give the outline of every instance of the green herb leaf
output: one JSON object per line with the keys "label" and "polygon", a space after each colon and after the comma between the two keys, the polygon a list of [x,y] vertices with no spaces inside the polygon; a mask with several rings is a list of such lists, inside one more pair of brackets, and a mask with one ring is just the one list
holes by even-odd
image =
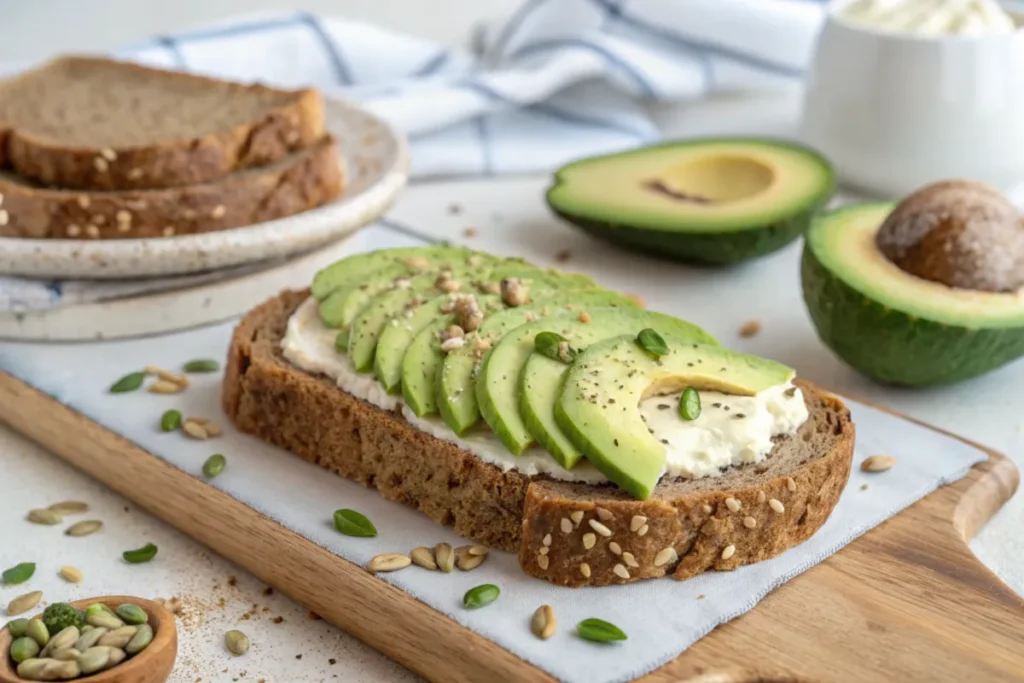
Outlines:
{"label": "green herb leaf", "polygon": [[694,387],[690,386],[685,389],[680,397],[679,406],[679,414],[684,420],[691,421],[697,419],[701,412],[701,406],[699,393]]}
{"label": "green herb leaf", "polygon": [[115,382],[109,389],[110,393],[125,393],[135,391],[141,387],[146,376],[145,372],[135,372],[126,375]]}
{"label": "green herb leaf", "polygon": [[150,561],[156,556],[158,549],[156,545],[149,543],[141,548],[125,551],[122,556],[126,562],[133,563],[144,563]]}
{"label": "green herb leaf", "polygon": [[637,339],[638,344],[648,353],[657,358],[668,354],[668,348],[663,338],[654,330],[650,328],[646,328],[639,333]]}
{"label": "green herb leaf", "polygon": [[4,583],[10,585],[23,583],[33,576],[36,568],[36,563],[21,563],[4,571],[2,575]]}
{"label": "green herb leaf", "polygon": [[465,593],[463,601],[466,608],[473,609],[485,606],[495,601],[498,597],[500,593],[500,589],[496,585],[490,584],[483,584],[470,589]]}
{"label": "green herb leaf", "polygon": [[554,332],[542,332],[537,334],[534,341],[535,350],[539,353],[550,358],[570,365],[577,355],[577,351],[570,347],[566,338]]}
{"label": "green herb leaf", "polygon": [[224,455],[220,454],[214,454],[207,459],[204,464],[202,469],[205,476],[212,478],[217,476],[223,472],[226,466],[226,459]]}
{"label": "green herb leaf", "polygon": [[162,432],[171,432],[177,429],[180,425],[182,421],[182,412],[172,409],[166,411],[161,418],[160,424]]}
{"label": "green herb leaf", "polygon": [[195,359],[185,363],[183,366],[183,370],[187,373],[209,373],[218,371],[220,367],[218,361],[211,359]]}
{"label": "green herb leaf", "polygon": [[577,626],[578,633],[583,639],[598,642],[618,641],[627,639],[627,635],[619,628],[613,624],[603,620],[595,618],[589,618],[580,622]]}
{"label": "green herb leaf", "polygon": [[370,520],[362,514],[350,509],[341,509],[334,512],[334,525],[337,531],[345,535],[357,537],[373,537],[377,536],[377,530]]}

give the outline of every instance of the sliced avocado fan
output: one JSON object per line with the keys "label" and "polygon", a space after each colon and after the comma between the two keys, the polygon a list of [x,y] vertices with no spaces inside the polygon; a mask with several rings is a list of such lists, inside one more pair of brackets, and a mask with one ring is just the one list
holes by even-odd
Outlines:
{"label": "sliced avocado fan", "polygon": [[727,264],[761,256],[785,246],[807,229],[811,217],[828,202],[835,189],[835,175],[828,161],[812,150],[790,142],[750,138],[709,138],[666,143],[577,161],[558,170],[546,197],[549,207],[558,215],[593,235],[624,247],[689,262]]}
{"label": "sliced avocado fan", "polygon": [[534,441],[539,442],[566,470],[574,467],[582,456],[554,421],[554,407],[563,378],[570,366],[565,362],[551,358],[535,351],[535,341],[539,333],[552,332],[564,337],[569,348],[577,353],[595,342],[649,327],[660,333],[707,344],[716,344],[712,336],[697,326],[666,314],[634,308],[596,308],[586,308],[586,322],[581,321],[580,314],[562,314],[517,327],[506,334],[487,356],[476,381],[476,397],[484,419],[509,450],[518,456]]}
{"label": "sliced avocado fan", "polygon": [[464,247],[454,247],[440,245],[428,247],[402,247],[357,254],[346,257],[323,268],[314,275],[310,294],[319,301],[323,301],[335,289],[370,277],[383,268],[397,264],[405,265],[412,271],[432,260],[436,261],[450,259],[454,261],[467,258],[474,254],[487,259],[496,259],[492,255],[474,251]]}
{"label": "sliced avocado fan", "polygon": [[773,361],[731,351],[720,346],[696,343],[690,340],[663,335],[668,352],[656,359],[638,344],[635,333],[607,339],[592,345],[577,356],[567,374],[555,407],[555,420],[586,458],[611,481],[638,499],[648,499],[666,468],[666,449],[648,430],[639,410],[639,403],[646,397],[680,391],[689,386],[697,389],[749,396],[792,379],[794,370]]}
{"label": "sliced avocado fan", "polygon": [[632,308],[638,306],[634,300],[622,294],[598,288],[575,290],[566,290],[536,298],[533,303],[502,311],[486,318],[478,330],[468,337],[466,345],[447,354],[438,372],[437,387],[437,400],[440,413],[450,428],[460,436],[477,424],[481,415],[474,386],[481,363],[490,353],[490,349],[481,351],[474,342],[478,339],[484,339],[492,346],[499,341],[510,331],[533,320],[565,311],[578,311],[589,306],[616,306]]}

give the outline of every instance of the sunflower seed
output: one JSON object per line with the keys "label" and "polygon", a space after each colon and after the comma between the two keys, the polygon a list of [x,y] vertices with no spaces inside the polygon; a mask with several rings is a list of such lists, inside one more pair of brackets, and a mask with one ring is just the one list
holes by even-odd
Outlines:
{"label": "sunflower seed", "polygon": [[612,537],[612,531],[606,526],[596,520],[592,519],[588,521],[590,527],[599,534],[604,537]]}
{"label": "sunflower seed", "polygon": [[734,545],[730,544],[724,548],[721,554],[721,560],[728,560],[734,556],[736,550]]}
{"label": "sunflower seed", "polygon": [[82,537],[90,535],[100,530],[103,525],[102,521],[96,520],[86,520],[74,524],[65,531],[66,535],[74,537]]}
{"label": "sunflower seed", "polygon": [[553,608],[549,605],[541,605],[535,612],[531,621],[531,630],[538,638],[546,640],[554,635],[557,629],[557,620]]}
{"label": "sunflower seed", "polygon": [[417,547],[411,551],[410,555],[412,563],[429,570],[437,570],[438,566],[435,560],[433,551],[427,547]]}
{"label": "sunflower seed", "polygon": [[570,513],[570,518],[577,527],[582,523],[584,517],[584,513],[581,509]]}
{"label": "sunflower seed", "polygon": [[636,515],[632,517],[630,524],[630,530],[635,533],[647,523],[647,518],[640,515]]}
{"label": "sunflower seed", "polygon": [[149,385],[147,389],[150,393],[161,394],[176,394],[181,392],[183,388],[182,386],[176,383],[164,380],[159,380]]}
{"label": "sunflower seed", "polygon": [[589,564],[585,563],[580,563],[579,569],[581,574],[586,578],[591,578],[591,570]]}
{"label": "sunflower seed", "polygon": [[470,571],[477,568],[487,559],[487,555],[479,555],[471,554],[471,546],[462,546],[455,549],[456,566],[463,571]]}
{"label": "sunflower seed", "polygon": [[369,570],[373,573],[395,571],[407,567],[411,564],[411,558],[407,555],[396,553],[386,553],[375,556],[371,559],[369,565]]}
{"label": "sunflower seed", "polygon": [[438,568],[445,573],[449,573],[454,569],[455,557],[453,549],[451,545],[447,543],[438,543],[434,549],[435,557]]}
{"label": "sunflower seed", "polygon": [[206,440],[209,436],[205,428],[198,422],[191,418],[186,420],[182,423],[181,428],[184,433],[192,438],[199,440]]}
{"label": "sunflower seed", "polygon": [[76,501],[63,501],[49,506],[48,509],[49,509],[62,515],[67,515],[82,514],[88,511],[89,507],[87,503]]}
{"label": "sunflower seed", "polygon": [[671,546],[663,549],[656,554],[653,562],[655,567],[660,567],[669,563],[674,562],[678,559],[678,555],[675,549]]}
{"label": "sunflower seed", "polygon": [[13,599],[9,602],[7,612],[8,616],[12,616],[24,613],[36,607],[42,598],[43,594],[42,591],[36,591],[18,596]]}
{"label": "sunflower seed", "polygon": [[865,472],[883,472],[888,470],[897,462],[894,457],[886,455],[873,455],[865,459],[861,464],[860,469]]}
{"label": "sunflower seed", "polygon": [[593,548],[596,543],[596,535],[592,533],[585,533],[582,538],[584,548],[588,550]]}
{"label": "sunflower seed", "polygon": [[60,568],[60,576],[68,582],[76,584],[81,582],[83,578],[83,575],[81,571],[74,567],[68,566]]}
{"label": "sunflower seed", "polygon": [[29,511],[27,518],[29,522],[37,524],[50,525],[55,525],[63,522],[63,514],[49,509],[34,509]]}

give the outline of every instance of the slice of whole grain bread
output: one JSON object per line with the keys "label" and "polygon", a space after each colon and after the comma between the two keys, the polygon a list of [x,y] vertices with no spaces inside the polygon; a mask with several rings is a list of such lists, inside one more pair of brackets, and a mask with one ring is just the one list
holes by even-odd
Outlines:
{"label": "slice of whole grain bread", "polygon": [[839,399],[800,381],[811,416],[794,437],[780,437],[769,459],[755,465],[736,467],[719,477],[661,482],[649,500],[635,500],[614,486],[569,483],[503,471],[448,442],[415,429],[398,414],[379,409],[340,390],[331,380],[291,367],[279,350],[290,314],[307,298],[308,292],[286,292],[250,312],[236,328],[230,348],[222,392],[223,408],[237,427],[349,479],[377,488],[381,495],[417,509],[473,541],[519,553],[520,565],[528,574],[566,586],[603,585],[669,575],[681,580],[708,570],[727,570],[774,556],[810,537],[827,520],[849,477],[855,432],[847,409]]}
{"label": "slice of whole grain bread", "polygon": [[98,57],[70,56],[58,58],[0,84],[0,165],[8,165],[21,175],[46,185],[93,190],[151,189],[205,183],[241,168],[265,165],[316,142],[324,135],[324,112],[320,93],[311,89],[288,91],[257,85],[246,85]]}
{"label": "slice of whole grain bread", "polygon": [[0,236],[43,239],[121,239],[159,237],[215,231],[250,225],[298,213],[321,205],[337,197],[342,192],[344,173],[335,140],[327,136],[313,145],[293,153],[269,166],[237,171],[209,183],[157,190],[98,192],[44,188],[11,173],[0,173]]}

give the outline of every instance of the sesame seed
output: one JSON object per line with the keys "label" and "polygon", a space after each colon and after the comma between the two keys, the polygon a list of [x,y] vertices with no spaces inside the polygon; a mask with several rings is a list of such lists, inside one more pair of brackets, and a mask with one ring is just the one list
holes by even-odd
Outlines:
{"label": "sesame seed", "polygon": [[86,195],[80,195],[75,199],[79,207],[85,209],[89,207],[91,203],[90,198]]}
{"label": "sesame seed", "polygon": [[85,229],[86,235],[91,238],[98,238],[100,234],[99,228],[96,225],[88,224]]}
{"label": "sesame seed", "polygon": [[646,524],[647,518],[640,515],[636,515],[632,517],[630,525],[630,530],[633,532],[637,532],[640,528]]}
{"label": "sesame seed", "polygon": [[785,508],[782,502],[774,498],[768,500],[768,503],[770,508],[775,512],[779,514],[784,514]]}
{"label": "sesame seed", "polygon": [[79,225],[75,224],[69,224],[66,229],[66,232],[69,237],[78,237],[81,233],[81,229]]}
{"label": "sesame seed", "polygon": [[649,525],[647,524],[643,524],[637,532],[638,536],[644,536],[648,533],[649,529]]}
{"label": "sesame seed", "polygon": [[108,147],[100,150],[100,155],[108,161],[112,161],[116,160],[117,156],[116,152],[112,149]]}
{"label": "sesame seed", "polygon": [[606,509],[600,507],[596,507],[595,512],[597,516],[600,520],[604,522],[610,521],[615,518],[612,513]]}
{"label": "sesame seed", "polygon": [[609,543],[608,547],[611,552],[616,555],[621,555],[622,551],[621,546],[613,541]]}
{"label": "sesame seed", "polygon": [[91,222],[97,225],[103,226],[102,225],[106,224],[106,216],[101,214],[97,215],[94,215],[90,217]]}
{"label": "sesame seed", "polygon": [[678,555],[673,547],[666,547],[657,553],[654,559],[654,567],[660,567],[668,563],[676,561],[678,559]]}
{"label": "sesame seed", "polygon": [[8,211],[0,209],[0,226],[4,226],[8,224],[9,220],[9,215]]}
{"label": "sesame seed", "polygon": [[591,570],[588,564],[584,562],[580,564],[579,568],[582,575],[586,578],[591,578]]}
{"label": "sesame seed", "polygon": [[574,528],[571,521],[567,518],[562,518],[560,521],[560,527],[562,532],[566,534],[571,533]]}
{"label": "sesame seed", "polygon": [[614,566],[613,570],[616,575],[623,579],[629,579],[630,577],[629,573],[624,565],[619,563]]}
{"label": "sesame seed", "polygon": [[549,533],[544,536],[544,537],[542,541],[543,546],[547,547],[551,545],[552,543],[552,537],[550,533]]}
{"label": "sesame seed", "polygon": [[540,551],[538,551],[540,555],[548,555],[550,548],[546,546],[543,546],[543,547],[538,550]]}
{"label": "sesame seed", "polygon": [[595,534],[591,533],[585,533],[582,538],[583,543],[584,547],[588,550],[593,548],[596,543],[596,538]]}
{"label": "sesame seed", "polygon": [[127,175],[128,179],[133,180],[137,180],[141,178],[143,174],[143,169],[139,168],[133,168],[128,171]]}
{"label": "sesame seed", "polygon": [[765,502],[767,498],[767,497],[764,491],[762,490],[763,491],[758,491],[757,498],[757,503],[761,504]]}
{"label": "sesame seed", "polygon": [[591,528],[599,534],[604,537],[608,537],[612,536],[612,532],[608,527],[596,520],[592,519],[588,521]]}
{"label": "sesame seed", "polygon": [[628,566],[632,568],[638,568],[639,565],[632,553],[628,552],[623,552],[622,557],[626,564]]}
{"label": "sesame seed", "polygon": [[547,570],[550,562],[548,555],[539,555],[537,559],[538,566],[543,570]]}
{"label": "sesame seed", "polygon": [[223,205],[217,205],[211,212],[210,216],[214,219],[219,219],[223,217],[226,213],[226,207]]}
{"label": "sesame seed", "polygon": [[736,549],[734,545],[730,544],[724,548],[721,554],[721,560],[727,560],[733,557]]}
{"label": "sesame seed", "polygon": [[751,529],[755,528],[757,525],[757,521],[753,516],[748,516],[744,518],[743,523],[746,528]]}
{"label": "sesame seed", "polygon": [[795,480],[791,477],[786,477],[786,481],[787,489],[791,492],[796,492],[797,486]]}
{"label": "sesame seed", "polygon": [[93,163],[94,167],[98,172],[103,173],[107,172],[109,168],[109,162],[104,158],[100,156],[93,159]]}
{"label": "sesame seed", "polygon": [[732,497],[728,497],[725,502],[727,507],[730,511],[734,513],[739,511],[742,507],[740,502],[736,499]]}
{"label": "sesame seed", "polygon": [[130,223],[132,220],[132,214],[128,211],[123,209],[116,211],[115,218],[118,223]]}
{"label": "sesame seed", "polygon": [[578,510],[571,513],[570,517],[574,523],[577,527],[582,521],[584,516],[584,512],[582,510]]}
{"label": "sesame seed", "polygon": [[705,514],[711,514],[713,510],[711,506],[708,504],[704,504],[702,507],[702,512]]}
{"label": "sesame seed", "polygon": [[128,223],[118,223],[117,228],[118,232],[125,233],[129,232],[131,229],[131,225]]}
{"label": "sesame seed", "polygon": [[175,235],[175,228],[172,226],[167,226],[163,228],[162,235],[165,237],[169,237]]}

